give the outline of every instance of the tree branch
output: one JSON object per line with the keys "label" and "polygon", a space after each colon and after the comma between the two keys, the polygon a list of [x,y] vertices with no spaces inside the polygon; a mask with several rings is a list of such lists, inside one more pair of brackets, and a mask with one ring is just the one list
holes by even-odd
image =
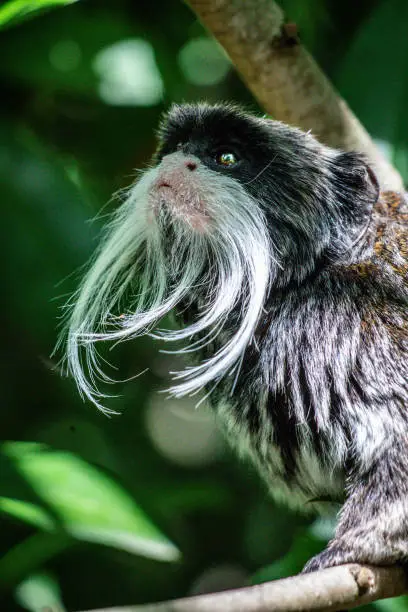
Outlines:
{"label": "tree branch", "polygon": [[377,148],[368,133],[333,87],[311,56],[299,42],[295,24],[286,24],[283,10],[272,0],[186,0],[203,23],[224,48],[250,90],[259,102],[274,118],[312,132],[322,142],[340,149],[361,151],[370,160],[383,188],[398,191],[402,191],[402,180],[399,174]]}
{"label": "tree branch", "polygon": [[125,607],[105,608],[92,612],[269,612],[336,611],[359,606],[380,599],[398,596],[407,592],[408,588],[407,574],[398,566],[386,567],[363,566],[352,564],[327,569],[245,588],[152,604]]}

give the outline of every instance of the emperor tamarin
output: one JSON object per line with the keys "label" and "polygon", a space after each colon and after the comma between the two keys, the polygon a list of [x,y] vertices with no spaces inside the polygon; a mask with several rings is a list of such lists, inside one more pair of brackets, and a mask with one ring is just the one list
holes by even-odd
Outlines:
{"label": "emperor tamarin", "polygon": [[[334,150],[317,142],[312,135],[270,119],[254,117],[231,106],[202,104],[174,106],[163,120],[154,165],[140,176],[109,223],[97,254],[73,302],[67,341],[68,364],[82,394],[101,407],[102,396],[95,381],[105,378],[94,347],[102,340],[122,341],[146,334],[168,341],[184,341],[182,350],[192,357],[190,366],[175,374],[170,391],[176,398],[204,389],[232,444],[253,461],[273,495],[299,507],[311,500],[345,497],[334,540],[305,567],[309,570],[350,562],[386,564],[408,560],[408,205],[405,195],[381,192],[373,172],[359,154]],[[155,323],[172,310],[180,323],[176,329],[155,330]]]}

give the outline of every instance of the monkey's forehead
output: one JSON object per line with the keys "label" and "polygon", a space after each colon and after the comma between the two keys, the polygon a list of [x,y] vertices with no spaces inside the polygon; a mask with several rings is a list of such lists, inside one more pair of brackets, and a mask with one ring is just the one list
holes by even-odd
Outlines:
{"label": "monkey's forehead", "polygon": [[159,136],[162,144],[175,146],[180,142],[185,142],[189,140],[208,140],[226,144],[234,141],[250,146],[252,142],[256,146],[268,145],[270,137],[270,130],[274,122],[258,118],[247,113],[235,106],[230,104],[211,105],[207,104],[186,104],[182,105],[174,105],[164,118],[159,131]]}
{"label": "monkey's forehead", "polygon": [[215,147],[232,145],[233,150],[237,150],[255,160],[262,160],[278,152],[281,160],[297,153],[302,159],[305,148],[310,152],[321,146],[312,136],[303,132],[297,128],[266,118],[257,117],[248,113],[233,104],[219,104],[213,105],[203,103],[199,104],[190,104],[174,105],[165,116],[159,129],[159,146],[156,157],[157,160],[163,155],[176,150],[178,145],[193,141],[201,150],[210,149]]}

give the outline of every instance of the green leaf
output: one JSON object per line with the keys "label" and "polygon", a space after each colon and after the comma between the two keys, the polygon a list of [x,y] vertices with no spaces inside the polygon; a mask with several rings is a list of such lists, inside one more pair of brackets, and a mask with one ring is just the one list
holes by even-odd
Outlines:
{"label": "green leaf", "polygon": [[24,579],[35,571],[42,567],[51,559],[61,553],[73,545],[76,541],[68,535],[62,532],[51,532],[37,531],[32,535],[20,542],[8,551],[0,560],[0,587],[2,588],[17,585]]}
{"label": "green leaf", "polygon": [[35,12],[39,12],[59,5],[67,5],[75,2],[78,0],[11,0],[0,8],[0,28],[22,20],[31,15]]}
{"label": "green leaf", "polygon": [[25,522],[45,530],[53,530],[55,526],[53,518],[42,508],[30,502],[4,497],[0,497],[0,512],[8,514]]}
{"label": "green leaf", "polygon": [[32,612],[43,612],[45,609],[53,612],[64,612],[65,608],[62,602],[59,586],[54,577],[47,573],[37,573],[31,575],[16,587],[15,598],[20,606]]}
{"label": "green leaf", "polygon": [[79,540],[112,546],[133,553],[165,561],[172,561],[178,558],[179,552],[175,547],[152,523],[127,492],[110,477],[103,472],[72,453],[53,450],[44,445],[21,442],[9,442],[2,445],[3,456],[12,463],[16,471],[29,486],[43,505],[31,499],[14,499],[9,496],[0,498],[0,511],[48,531],[63,531]]}

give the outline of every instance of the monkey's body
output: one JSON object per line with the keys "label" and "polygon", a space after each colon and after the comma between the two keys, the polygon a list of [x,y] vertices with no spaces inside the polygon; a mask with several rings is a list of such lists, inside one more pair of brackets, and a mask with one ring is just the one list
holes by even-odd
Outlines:
{"label": "monkey's body", "polygon": [[246,350],[234,391],[229,400],[225,400],[227,393],[213,399],[232,445],[254,462],[274,497],[301,508],[312,502],[347,499],[342,511],[336,538],[325,552],[310,563],[309,569],[346,562],[391,563],[408,555],[408,202],[403,196],[389,192],[380,194],[366,236],[367,255],[360,261],[344,265],[325,266],[304,284],[288,287],[270,296],[255,335],[256,342]]}
{"label": "monkey's body", "polygon": [[[163,128],[157,168],[147,172],[125,204],[83,286],[72,318],[69,349],[72,370],[85,394],[95,400],[96,390],[85,381],[78,357],[78,345],[105,339],[125,339],[144,332],[168,310],[180,308],[184,329],[161,334],[168,340],[192,337],[199,364],[178,375],[179,383],[170,390],[177,396],[205,387],[231,441],[241,454],[249,455],[274,495],[300,507],[314,500],[346,497],[334,539],[325,550],[308,564],[307,570],[354,561],[381,564],[408,560],[408,206],[405,198],[388,193],[379,195],[376,179],[358,155],[332,151],[299,131],[268,120],[256,119],[226,107],[188,106],[172,110]],[[143,295],[117,331],[106,331],[108,316],[130,282],[136,260],[134,250],[143,245],[142,289],[152,285],[155,292],[147,304]],[[132,217],[142,221],[142,238],[132,236]]]}

